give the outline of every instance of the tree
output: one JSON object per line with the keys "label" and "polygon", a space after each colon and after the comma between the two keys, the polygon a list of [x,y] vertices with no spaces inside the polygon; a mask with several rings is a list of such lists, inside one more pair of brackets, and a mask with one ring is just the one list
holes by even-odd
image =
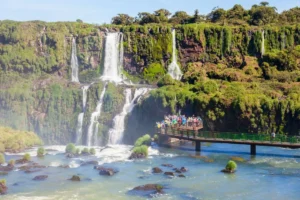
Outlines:
{"label": "tree", "polygon": [[212,22],[216,23],[217,22],[224,22],[224,21],[226,18],[226,12],[225,10],[221,8],[216,8],[218,9],[213,9],[211,13],[209,14],[208,14],[207,18]]}
{"label": "tree", "polygon": [[83,23],[83,20],[79,19],[77,19],[76,22],[81,23]]}
{"label": "tree", "polygon": [[279,22],[290,23],[299,23],[300,19],[300,7],[296,7],[289,10],[285,11],[284,11],[280,14],[279,19],[280,19]]}
{"label": "tree", "polygon": [[168,22],[169,15],[170,17],[171,15],[171,14],[168,10],[164,9],[160,9],[156,11],[154,11],[154,15],[156,16],[155,19],[156,22],[159,23],[163,23]]}
{"label": "tree", "polygon": [[252,25],[256,25],[261,26],[259,25],[264,25],[276,22],[278,17],[277,9],[274,7],[266,6],[269,4],[265,4],[263,1],[262,4],[259,6],[252,6],[251,10],[250,11],[250,24]]}
{"label": "tree", "polygon": [[27,153],[23,156],[23,160],[30,161],[31,159],[31,157],[29,153]]}
{"label": "tree", "polygon": [[248,11],[245,10],[241,5],[237,4],[233,6],[233,8],[227,11],[227,18],[229,23],[232,24],[239,25],[246,24],[249,19]]}
{"label": "tree", "polygon": [[134,20],[134,18],[126,14],[118,14],[118,15],[112,18],[112,24],[121,25],[129,25],[133,24]]}
{"label": "tree", "polygon": [[76,148],[74,144],[73,143],[69,143],[66,147],[65,151],[66,153],[75,154],[76,152]]}
{"label": "tree", "polygon": [[260,5],[263,6],[268,6],[269,4],[269,2],[261,2]]}
{"label": "tree", "polygon": [[39,147],[41,148],[38,148],[37,153],[38,158],[39,157],[43,157],[45,153],[45,149],[43,147]]}
{"label": "tree", "polygon": [[153,14],[146,12],[140,12],[142,13],[138,13],[138,17],[137,20],[141,25],[149,23],[156,23],[155,16]]}
{"label": "tree", "polygon": [[171,23],[178,24],[185,24],[189,23],[189,22],[191,18],[191,16],[190,16],[184,11],[178,11],[170,18],[169,22]]}

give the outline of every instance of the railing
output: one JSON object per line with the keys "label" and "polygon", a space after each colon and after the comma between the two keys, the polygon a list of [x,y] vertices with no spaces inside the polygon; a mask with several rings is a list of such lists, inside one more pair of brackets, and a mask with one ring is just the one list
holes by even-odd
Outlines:
{"label": "railing", "polygon": [[300,139],[296,136],[292,136],[280,135],[277,134],[275,138],[271,137],[271,135],[267,134],[261,134],[241,133],[219,132],[207,132],[203,131],[187,130],[178,130],[177,128],[173,127],[167,127],[164,129],[158,129],[158,133],[165,134],[170,134],[188,137],[189,138],[198,137],[208,139],[216,139],[231,140],[250,141],[265,142],[276,143],[274,142],[281,143],[300,143]]}

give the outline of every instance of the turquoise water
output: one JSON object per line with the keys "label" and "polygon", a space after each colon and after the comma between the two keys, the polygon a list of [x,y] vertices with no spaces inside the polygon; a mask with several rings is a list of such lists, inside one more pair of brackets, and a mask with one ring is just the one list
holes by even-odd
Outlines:
{"label": "turquoise water", "polygon": [[[201,156],[206,156],[213,162],[209,162],[205,159],[200,158],[198,154],[188,149],[193,149],[190,143],[180,145],[185,149],[150,148],[148,160],[132,161],[126,160],[130,153],[131,146],[113,146],[100,152],[100,148],[97,148],[97,156],[70,159],[63,157],[64,146],[57,146],[45,147],[60,150],[56,152],[52,152],[43,159],[38,159],[35,155],[36,149],[29,150],[34,161],[49,167],[35,173],[27,174],[22,171],[12,171],[7,177],[8,194],[0,198],[7,199],[61,200],[74,199],[145,199],[150,197],[132,195],[129,191],[136,186],[151,183],[159,183],[165,187],[165,193],[153,197],[159,199],[182,199],[186,200],[201,199],[228,199],[232,200],[247,199],[263,200],[268,199],[284,199],[288,200],[299,199],[300,191],[300,150],[296,150],[268,147],[257,147],[258,155],[254,157],[249,155],[250,147],[245,145],[217,144],[202,145]],[[189,171],[185,174],[186,178],[170,178],[162,174],[151,174],[152,167],[159,167],[164,171],[173,171],[169,168],[160,166],[165,163],[172,164],[176,167],[186,167]],[[112,177],[100,176],[92,165],[80,166],[80,162],[87,160],[96,160],[101,164],[118,169],[119,173]],[[238,171],[234,174],[224,174],[219,171],[224,168],[231,156],[237,156],[245,159],[246,163],[238,163]],[[48,180],[35,182],[31,179],[38,175],[49,175]],[[75,183],[68,180],[71,176],[79,173],[83,180]],[[12,158],[17,159],[22,155],[6,155],[7,160]],[[58,168],[62,164],[68,164],[73,168],[67,169]]]}

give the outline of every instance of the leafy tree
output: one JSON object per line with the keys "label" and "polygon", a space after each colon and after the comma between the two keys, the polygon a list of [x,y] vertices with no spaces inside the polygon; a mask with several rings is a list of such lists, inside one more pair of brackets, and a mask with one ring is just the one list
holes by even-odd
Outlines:
{"label": "leafy tree", "polygon": [[112,18],[112,24],[121,25],[129,25],[133,24],[134,20],[134,18],[126,14],[118,14],[118,15]]}
{"label": "leafy tree", "polygon": [[208,14],[207,18],[212,22],[216,23],[217,22],[224,22],[224,21],[226,18],[226,12],[225,10],[221,8],[216,8],[218,9],[214,9],[210,14]]}
{"label": "leafy tree", "polygon": [[156,16],[156,22],[159,23],[163,23],[168,22],[169,15],[170,17],[171,15],[171,14],[168,10],[164,9],[160,9],[156,11],[154,11],[154,15]]}
{"label": "leafy tree", "polygon": [[146,12],[140,12],[142,13],[138,13],[138,17],[136,21],[140,23],[138,24],[144,25],[142,24],[152,23],[156,23],[155,16],[153,14]]}
{"label": "leafy tree", "polygon": [[300,7],[296,7],[291,9],[290,10],[284,11],[280,14],[279,18],[279,22],[290,23],[299,23],[300,19]]}
{"label": "leafy tree", "polygon": [[43,157],[45,153],[45,149],[43,147],[39,147],[41,148],[38,148],[37,153],[38,158],[39,157]]}
{"label": "leafy tree", "polygon": [[81,23],[83,23],[83,20],[79,19],[77,19],[76,22]]}
{"label": "leafy tree", "polygon": [[68,153],[75,154],[76,152],[76,148],[74,144],[73,143],[69,143],[66,147],[65,152]]}
{"label": "leafy tree", "polygon": [[251,18],[250,19],[250,24],[252,25],[256,25],[261,26],[259,25],[264,25],[276,22],[278,17],[277,9],[275,7],[271,7],[267,4],[264,2],[262,2],[260,6],[255,5],[251,7],[250,14]]}
{"label": "leafy tree", "polygon": [[237,166],[236,162],[235,162],[231,160],[227,163],[226,168],[226,170],[230,170],[231,171],[236,170]]}
{"label": "leafy tree", "polygon": [[190,22],[191,16],[190,16],[184,11],[178,11],[170,18],[169,22],[176,24],[186,24]]}
{"label": "leafy tree", "polygon": [[23,160],[30,161],[31,159],[31,157],[29,153],[27,153],[23,156]]}

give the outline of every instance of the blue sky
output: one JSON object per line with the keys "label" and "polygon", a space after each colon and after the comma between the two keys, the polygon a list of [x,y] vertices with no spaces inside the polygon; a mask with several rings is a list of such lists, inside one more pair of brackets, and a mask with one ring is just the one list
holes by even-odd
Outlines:
{"label": "blue sky", "polygon": [[[7,19],[21,21],[35,20],[50,21],[74,21],[77,19],[81,19],[86,22],[99,24],[106,23],[110,23],[112,17],[120,13],[125,13],[135,17],[138,12],[152,12],[161,8],[165,8],[174,13],[175,11],[182,10],[187,12],[192,15],[194,11],[197,8],[201,14],[207,14],[216,6],[227,9],[231,8],[235,4],[240,4],[245,8],[249,9],[254,4],[258,4],[263,0],[104,0],[27,0],[0,0],[1,9],[0,14],[0,20]],[[270,5],[277,7],[279,12],[298,6],[300,7],[300,0],[269,0]]]}

